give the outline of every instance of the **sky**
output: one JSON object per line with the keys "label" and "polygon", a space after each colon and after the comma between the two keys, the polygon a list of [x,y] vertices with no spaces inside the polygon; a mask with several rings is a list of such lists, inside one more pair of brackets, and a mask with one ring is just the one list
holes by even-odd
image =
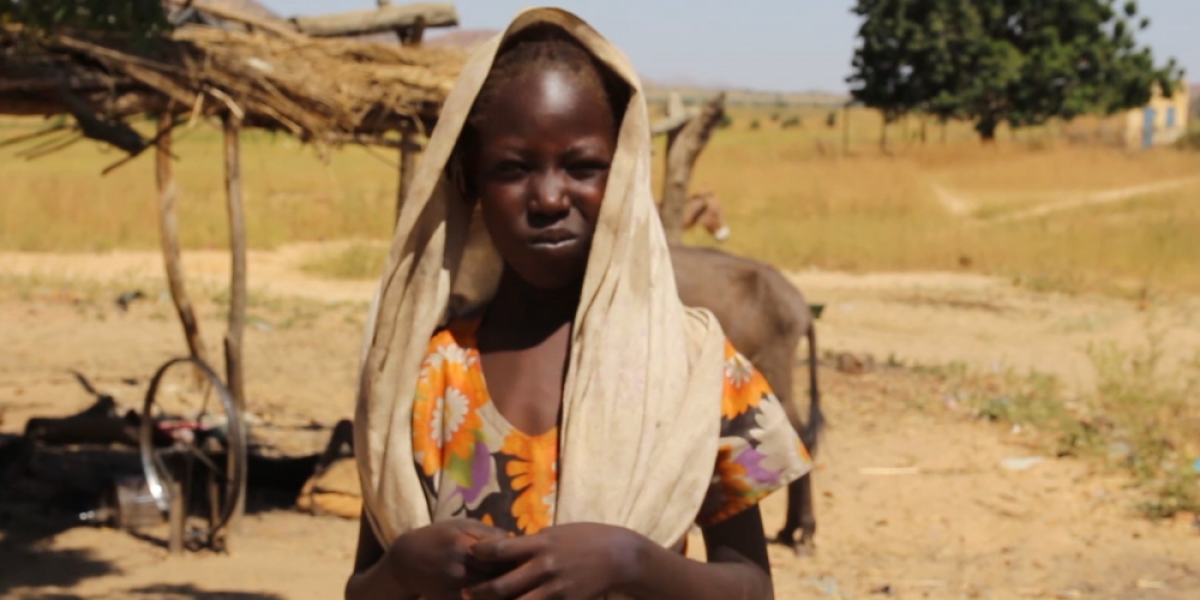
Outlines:
{"label": "sky", "polygon": [[[628,54],[643,78],[669,85],[696,85],[794,92],[810,91],[845,92],[859,19],[850,12],[851,0],[560,0],[557,5],[581,16]],[[1200,83],[1200,0],[1138,0],[1141,15],[1151,18],[1150,30],[1139,32],[1139,42],[1150,46],[1159,64],[1174,56],[1188,71],[1188,80]],[[457,0],[456,4],[463,29],[502,29],[520,9],[533,5],[529,0]],[[281,15],[311,14],[375,7],[375,0],[259,0]]]}

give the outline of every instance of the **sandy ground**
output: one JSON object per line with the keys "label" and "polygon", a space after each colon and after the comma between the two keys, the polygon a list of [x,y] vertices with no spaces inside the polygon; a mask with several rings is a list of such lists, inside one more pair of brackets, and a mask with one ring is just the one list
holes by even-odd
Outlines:
{"label": "sandy ground", "polygon": [[[824,369],[826,407],[832,426],[821,447],[816,483],[819,530],[816,556],[799,558],[780,548],[771,549],[778,598],[1027,598],[1200,599],[1200,535],[1186,519],[1153,524],[1134,515],[1126,483],[1075,460],[1047,460],[1024,472],[1001,469],[1001,460],[1031,454],[1025,438],[946,407],[937,380],[897,368],[853,376]],[[1071,298],[1027,292],[998,279],[954,274],[860,275],[799,272],[793,277],[813,301],[827,304],[819,332],[824,349],[872,353],[879,362],[940,364],[958,360],[978,369],[1037,369],[1057,374],[1072,387],[1086,388],[1094,379],[1085,351],[1090,343],[1143,341],[1148,331],[1163,330],[1172,357],[1200,347],[1199,307],[1193,299],[1146,307],[1105,298]],[[78,369],[125,408],[137,405],[153,369],[184,346],[168,300],[159,294],[161,263],[157,254],[43,255],[0,253],[0,433],[19,433],[30,416],[69,415],[94,401],[67,372]],[[232,556],[199,553],[170,558],[162,546],[163,532],[154,529],[139,537],[107,529],[70,528],[61,511],[24,512],[0,505],[0,598],[314,599],[339,597],[351,560],[356,524],[334,518],[301,515],[278,502],[260,506],[245,521]],[[251,324],[246,333],[247,389],[255,419],[284,432],[314,423],[326,427],[351,414],[356,349],[371,283],[325,281],[307,277],[294,268],[313,247],[299,246],[251,255]],[[188,254],[186,262],[210,352],[217,357],[223,316],[213,298],[221,289],[228,258],[217,252]],[[323,443],[319,435],[279,435],[287,455],[316,452]],[[136,287],[150,294],[123,313],[113,303],[116,294]],[[781,525],[783,497],[776,494],[764,506],[768,532]],[[895,475],[879,475],[878,467],[916,467]]]}

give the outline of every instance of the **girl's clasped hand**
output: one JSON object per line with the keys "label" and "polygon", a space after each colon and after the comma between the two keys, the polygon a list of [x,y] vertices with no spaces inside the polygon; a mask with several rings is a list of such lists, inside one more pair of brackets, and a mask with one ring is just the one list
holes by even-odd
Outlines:
{"label": "girl's clasped hand", "polygon": [[429,600],[505,600],[518,597],[524,600],[559,599],[569,600],[594,598],[613,591],[622,591],[634,585],[637,579],[639,549],[646,540],[629,530],[600,524],[582,523],[557,526],[529,536],[515,537],[504,531],[470,519],[454,519],[433,524],[399,538],[389,553],[391,572],[404,587]]}

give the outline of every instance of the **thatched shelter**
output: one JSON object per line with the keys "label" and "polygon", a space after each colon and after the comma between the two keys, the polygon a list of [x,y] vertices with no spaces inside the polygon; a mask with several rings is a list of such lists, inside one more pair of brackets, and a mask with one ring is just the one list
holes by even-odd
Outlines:
{"label": "thatched shelter", "polygon": [[[61,33],[50,37],[27,37],[17,25],[0,28],[0,114],[21,115],[73,114],[83,123],[94,118],[112,124],[134,114],[170,112],[191,119],[232,113],[246,126],[287,131],[306,141],[322,144],[383,140],[388,133],[428,127],[434,122],[440,105],[464,60],[461,52],[338,38],[316,38],[263,19],[198,5],[188,11],[207,17],[200,23],[186,22],[162,38],[130,41],[127,37]],[[128,151],[136,149],[127,139],[105,139]]]}
{"label": "thatched shelter", "polygon": [[[287,132],[324,150],[345,143],[385,145],[401,149],[399,202],[403,200],[414,165],[415,137],[435,124],[440,107],[464,61],[462,52],[419,47],[424,28],[458,24],[453,4],[380,5],[379,9],[288,20],[272,20],[190,0],[165,0],[172,26],[165,34],[149,37],[64,29],[51,35],[36,33],[0,19],[0,115],[39,116],[72,115],[73,123],[53,126],[0,144],[44,138],[29,156],[46,154],[86,137],[107,142],[128,154],[110,170],[155,147],[161,237],[167,280],[192,356],[208,362],[198,326],[184,284],[175,207],[177,192],[172,172],[171,133],[176,127],[219,119],[224,133],[224,155],[232,266],[229,320],[224,340],[225,381],[240,409],[245,407],[241,346],[247,298],[246,244],[242,204],[240,133],[245,126]],[[126,121],[140,114],[157,116],[157,132],[148,140]],[[391,30],[401,39],[393,44],[353,39],[357,36]]]}

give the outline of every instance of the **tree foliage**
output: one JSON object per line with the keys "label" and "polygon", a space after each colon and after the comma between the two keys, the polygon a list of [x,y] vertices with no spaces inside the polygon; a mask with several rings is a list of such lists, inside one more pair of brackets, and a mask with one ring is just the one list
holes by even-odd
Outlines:
{"label": "tree foliage", "polygon": [[163,8],[162,0],[0,0],[0,23],[20,24],[33,33],[46,34],[68,29],[121,33],[139,37],[149,37],[167,30],[168,25]]}
{"label": "tree foliage", "polygon": [[1041,124],[1053,116],[1068,119],[1087,113],[1111,113],[1145,104],[1156,82],[1168,93],[1182,72],[1172,59],[1165,67],[1156,67],[1150,49],[1136,45],[1134,29],[1148,27],[1148,19],[1138,19],[1136,2],[1128,1],[1117,7],[1115,0],[858,0],[852,12],[863,18],[849,82],[855,99],[882,112],[889,121],[909,112],[922,112],[942,119],[959,118],[972,119],[984,140],[993,139],[996,127],[1004,121],[1015,127]]}

